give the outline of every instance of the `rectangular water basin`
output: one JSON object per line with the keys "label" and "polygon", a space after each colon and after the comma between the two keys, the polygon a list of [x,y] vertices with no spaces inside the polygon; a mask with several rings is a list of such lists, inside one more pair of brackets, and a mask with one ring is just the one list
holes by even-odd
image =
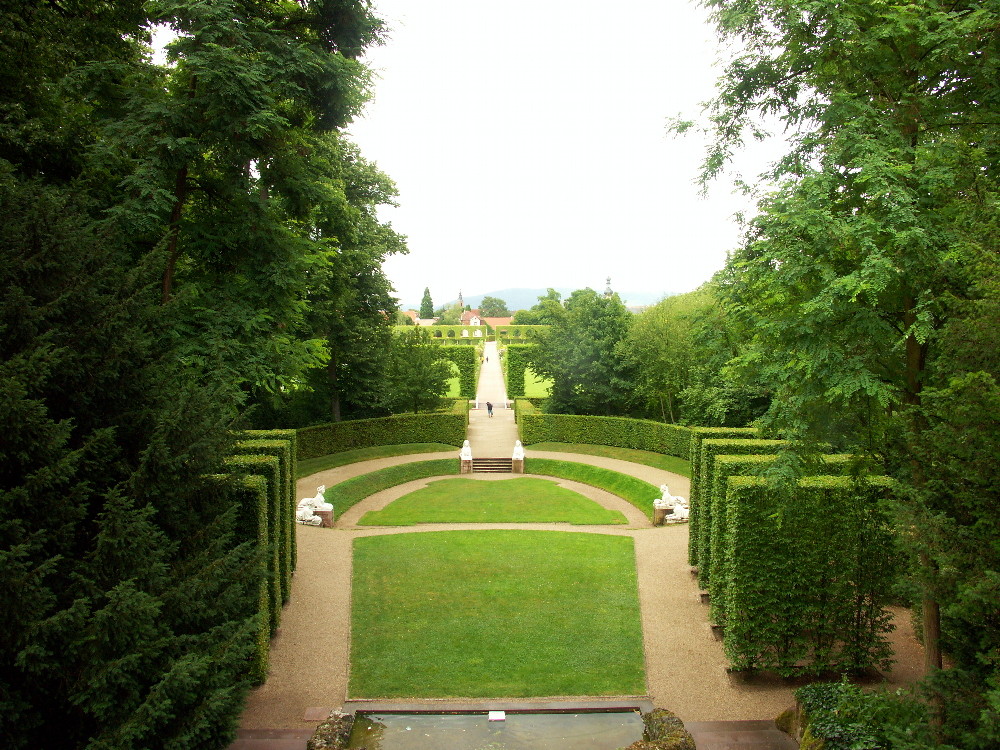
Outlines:
{"label": "rectangular water basin", "polygon": [[639,711],[556,712],[536,713],[507,711],[503,721],[488,721],[488,711],[449,713],[356,713],[349,748],[365,748],[374,750],[616,750],[642,738],[643,722]]}

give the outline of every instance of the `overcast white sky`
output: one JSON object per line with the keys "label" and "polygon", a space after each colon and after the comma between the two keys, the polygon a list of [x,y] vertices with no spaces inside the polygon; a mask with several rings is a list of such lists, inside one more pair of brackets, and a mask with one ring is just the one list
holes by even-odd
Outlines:
{"label": "overcast white sky", "polygon": [[749,206],[723,183],[714,184],[707,198],[700,198],[693,183],[704,151],[698,137],[673,138],[664,132],[667,119],[674,115],[696,116],[715,88],[717,45],[703,9],[686,0],[510,0],[500,5],[462,0],[376,0],[377,10],[393,29],[388,44],[370,51],[365,58],[379,75],[372,104],[348,130],[367,156],[398,184],[400,206],[382,213],[408,240],[410,255],[390,259],[384,268],[404,303],[418,302],[427,286],[437,306],[455,298],[460,288],[466,296],[512,287],[604,288],[608,275],[615,291],[666,294],[693,290],[720,269],[739,235],[732,214]]}

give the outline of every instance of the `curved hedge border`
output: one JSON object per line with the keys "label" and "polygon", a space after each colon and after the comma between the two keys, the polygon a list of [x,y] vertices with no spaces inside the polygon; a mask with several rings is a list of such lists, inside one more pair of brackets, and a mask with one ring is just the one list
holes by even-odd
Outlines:
{"label": "curved hedge border", "polygon": [[588,464],[560,460],[539,458],[527,458],[525,464],[526,473],[555,477],[587,484],[609,492],[625,500],[640,510],[652,521],[653,515],[653,501],[661,496],[659,488],[643,480],[622,473]]}
{"label": "curved hedge border", "polygon": [[415,443],[442,443],[448,445],[461,446],[466,437],[467,409],[450,413],[442,413],[407,415],[349,421],[302,428],[297,431],[297,458],[306,459],[366,447]]}
{"label": "curved hedge border", "polygon": [[335,518],[360,501],[376,493],[414,480],[438,476],[458,475],[460,468],[459,458],[429,460],[402,464],[374,471],[345,481],[331,487],[324,494],[326,501],[334,505]]}
{"label": "curved hedge border", "polygon": [[685,458],[690,455],[691,428],[647,420],[613,417],[533,413],[522,407],[516,411],[522,442],[526,445],[543,442],[586,443],[642,450]]}

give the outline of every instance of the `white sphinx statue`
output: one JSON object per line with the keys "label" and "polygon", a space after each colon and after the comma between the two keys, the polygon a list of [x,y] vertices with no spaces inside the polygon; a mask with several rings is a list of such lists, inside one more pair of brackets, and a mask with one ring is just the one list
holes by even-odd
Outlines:
{"label": "white sphinx statue", "polygon": [[317,492],[315,496],[310,498],[304,498],[299,501],[296,512],[296,520],[300,523],[317,526],[321,525],[323,519],[316,512],[318,511],[333,512],[333,505],[325,501],[324,493],[326,488],[324,484],[317,488]]}
{"label": "white sphinx statue", "polygon": [[462,447],[460,451],[460,460],[467,460],[471,461],[473,457],[470,442],[469,440],[465,440]]}
{"label": "white sphinx statue", "polygon": [[654,500],[654,508],[666,510],[668,512],[664,520],[669,521],[686,521],[689,517],[689,507],[685,498],[671,495],[667,485],[663,484],[660,488],[662,493],[661,497]]}
{"label": "white sphinx statue", "polygon": [[514,447],[512,457],[513,460],[522,460],[525,458],[524,449],[520,440],[517,440]]}

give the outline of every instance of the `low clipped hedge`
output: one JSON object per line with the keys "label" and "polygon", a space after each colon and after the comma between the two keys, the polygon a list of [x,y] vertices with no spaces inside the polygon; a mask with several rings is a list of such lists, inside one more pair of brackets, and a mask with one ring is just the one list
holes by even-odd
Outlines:
{"label": "low clipped hedge", "polygon": [[690,432],[689,457],[691,464],[691,483],[688,500],[690,509],[689,520],[689,565],[699,565],[699,549],[701,504],[699,499],[700,493],[700,478],[698,468],[700,464],[701,444],[704,440],[711,439],[739,438],[748,439],[756,438],[759,434],[756,428],[691,427]]}
{"label": "low clipped hedge", "polygon": [[891,662],[892,650],[886,636],[892,627],[887,609],[898,568],[894,529],[883,508],[883,499],[891,491],[892,481],[885,477],[859,478],[838,476],[807,477],[783,486],[762,477],[736,476],[728,479],[725,607],[724,652],[734,670],[770,670],[785,676],[831,672],[854,673],[871,668],[886,669]]}
{"label": "low clipped hedge", "polygon": [[529,341],[538,334],[549,329],[550,325],[537,325],[509,324],[507,325],[497,326],[495,330],[496,337],[498,341],[502,340],[508,342]]}
{"label": "low clipped hedge", "polygon": [[460,447],[466,437],[467,409],[458,409],[448,413],[405,415],[357,420],[320,425],[297,430],[298,459],[305,459],[367,447],[413,443],[441,443]]}
{"label": "low clipped hedge", "polygon": [[526,445],[544,442],[585,443],[649,451],[683,458],[689,456],[691,428],[647,420],[613,417],[532,413],[523,407],[515,411],[522,442]]}

